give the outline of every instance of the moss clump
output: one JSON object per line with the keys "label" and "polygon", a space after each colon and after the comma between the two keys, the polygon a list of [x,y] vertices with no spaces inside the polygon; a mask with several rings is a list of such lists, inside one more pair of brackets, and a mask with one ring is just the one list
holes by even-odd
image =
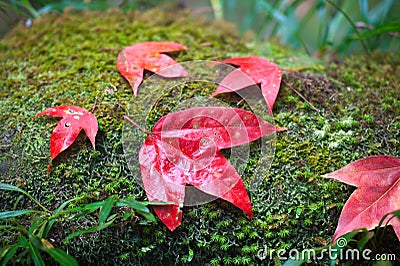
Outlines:
{"label": "moss clump", "polygon": [[[65,248],[83,264],[153,264],[155,258],[160,264],[187,263],[253,265],[265,262],[257,259],[257,252],[266,245],[275,249],[307,248],[324,245],[329,242],[336,226],[340,210],[354,188],[321,178],[322,174],[335,170],[356,159],[375,154],[400,156],[399,85],[399,58],[377,55],[371,57],[352,57],[342,63],[327,64],[323,72],[317,68],[314,61],[272,44],[250,44],[238,39],[230,27],[214,25],[191,18],[184,12],[152,10],[145,13],[134,12],[122,14],[115,9],[105,12],[65,13],[61,15],[49,14],[34,22],[32,27],[26,29],[22,24],[2,40],[0,53],[2,67],[0,71],[0,126],[4,129],[0,136],[1,161],[0,181],[22,187],[51,209],[55,209],[60,203],[73,197],[86,195],[94,199],[102,199],[113,194],[145,200],[144,193],[127,166],[122,147],[122,118],[133,95],[131,89],[115,67],[117,51],[102,48],[121,48],[142,41],[174,41],[186,45],[190,50],[172,54],[176,61],[201,60],[220,60],[231,56],[254,55],[266,56],[291,69],[310,68],[307,73],[287,72],[274,111],[276,123],[290,130],[278,134],[274,161],[270,172],[263,182],[251,196],[255,214],[255,219],[247,220],[242,212],[221,200],[196,207],[185,207],[182,225],[171,234],[162,223],[143,226],[138,224],[118,224],[114,227],[94,234],[87,234],[66,244],[62,242],[64,234],[76,230],[76,226],[62,221],[51,237],[55,246]],[[92,149],[87,138],[82,135],[74,145],[55,160],[50,174],[46,175],[50,135],[57,121],[51,118],[32,120],[33,115],[46,108],[58,105],[76,105],[90,109],[97,96],[98,102],[95,113],[99,122],[99,131],[96,141],[96,150]],[[37,207],[24,198],[16,200],[15,194],[0,192],[0,210],[7,210]],[[291,90],[289,86],[296,89],[321,111],[317,112]],[[16,236],[2,233],[2,246]],[[81,224],[94,225],[97,221],[94,217],[83,220]],[[175,90],[168,96],[171,104],[177,103]],[[156,113],[154,119],[169,111],[168,106]],[[193,90],[182,88],[184,96],[191,97]]]}

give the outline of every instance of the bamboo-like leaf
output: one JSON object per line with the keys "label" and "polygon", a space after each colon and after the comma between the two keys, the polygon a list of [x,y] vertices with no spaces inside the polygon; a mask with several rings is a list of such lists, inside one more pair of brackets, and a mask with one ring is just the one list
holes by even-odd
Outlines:
{"label": "bamboo-like leaf", "polygon": [[116,204],[117,207],[120,207],[127,206],[138,211],[145,212],[145,213],[149,213],[150,212],[146,205],[141,202],[131,199],[120,199]]}
{"label": "bamboo-like leaf", "polygon": [[367,32],[362,33],[358,36],[357,40],[362,40],[379,35],[387,33],[395,32],[399,33],[400,31],[400,21],[396,21],[394,22],[390,22],[383,25],[379,26],[374,29],[366,31]]}
{"label": "bamboo-like leaf", "polygon": [[138,211],[138,213],[144,217],[145,219],[151,222],[156,222],[155,216],[151,213],[147,213]]}
{"label": "bamboo-like leaf", "polygon": [[18,187],[8,184],[4,183],[0,183],[0,189],[3,190],[14,191],[22,193],[28,197],[37,204],[44,210],[48,212],[49,210],[42,205],[30,194],[24,190]]}
{"label": "bamboo-like leaf", "polygon": [[22,247],[26,249],[28,248],[28,241],[23,235],[19,235],[18,240],[18,244]]}
{"label": "bamboo-like leaf", "polygon": [[30,243],[32,243],[35,248],[42,250],[44,250],[44,247],[41,240],[38,236],[34,235],[30,235],[29,238]]}
{"label": "bamboo-like leaf", "polygon": [[55,216],[59,214],[70,202],[80,199],[82,199],[82,197],[77,197],[79,198],[74,198],[66,201],[61,204],[53,213],[53,216]]}
{"label": "bamboo-like leaf", "polygon": [[4,183],[0,183],[0,189],[3,190],[15,191],[20,192],[26,194],[28,193],[24,190],[18,187],[8,184]]}
{"label": "bamboo-like leaf", "polygon": [[48,232],[49,232],[56,220],[55,219],[51,219],[47,221],[41,226],[41,227],[39,231],[39,236],[44,238],[47,237]]}
{"label": "bamboo-like leaf", "polygon": [[116,196],[112,196],[103,202],[103,203],[99,216],[99,224],[101,225],[105,223],[110,213],[113,206],[114,206],[114,201],[115,203]]}
{"label": "bamboo-like leaf", "polygon": [[45,249],[45,253],[46,252],[57,262],[61,264],[59,265],[64,265],[73,266],[78,265],[78,263],[75,258],[68,254],[64,251],[57,248],[51,248],[49,249]]}
{"label": "bamboo-like leaf", "polygon": [[47,253],[56,261],[62,265],[66,265],[70,266],[78,265],[78,264],[75,258],[70,255],[69,255],[64,251],[56,248],[49,242],[45,239],[44,238],[40,238],[34,235],[33,234],[30,238],[31,241],[34,246],[35,247],[46,252]]}
{"label": "bamboo-like leaf", "polygon": [[0,255],[0,265],[7,265],[8,261],[14,256],[19,247],[17,244],[14,245],[6,247],[5,248],[1,250]]}
{"label": "bamboo-like leaf", "polygon": [[53,217],[70,213],[75,213],[80,212],[70,219],[77,219],[87,214],[95,211],[101,207],[104,203],[103,201],[97,201],[99,202],[95,202],[87,204],[82,205],[77,207],[71,208],[64,210],[58,210],[60,211],[55,214],[56,212],[55,211]]}
{"label": "bamboo-like leaf", "polygon": [[66,201],[64,202],[54,211],[52,216],[47,223],[43,226],[41,227],[40,234],[41,237],[47,237],[48,232],[50,231],[56,220],[57,219],[53,218],[52,217],[56,217],[60,215],[74,211],[74,208],[69,209],[66,211],[64,211],[64,209],[69,203],[78,199],[80,199],[83,197],[77,197],[79,198],[74,198]]}
{"label": "bamboo-like leaf", "polygon": [[0,212],[0,219],[5,219],[9,218],[16,217],[30,213],[38,212],[39,211],[31,210],[17,210],[15,211],[8,211]]}
{"label": "bamboo-like leaf", "polygon": [[99,202],[95,202],[87,204],[74,208],[64,211],[67,212],[76,212],[81,211],[78,213],[70,219],[77,220],[83,216],[93,212],[100,208],[104,205],[104,201],[97,201]]}
{"label": "bamboo-like leaf", "polygon": [[[29,228],[28,235],[33,235],[36,229],[38,228],[45,218],[44,217],[40,217],[36,219],[35,219]],[[48,222],[46,221],[43,223],[45,224]]]}
{"label": "bamboo-like leaf", "polygon": [[28,244],[29,252],[35,265],[36,266],[40,266],[45,265],[43,260],[41,256],[40,255],[39,250],[30,242],[28,242]]}

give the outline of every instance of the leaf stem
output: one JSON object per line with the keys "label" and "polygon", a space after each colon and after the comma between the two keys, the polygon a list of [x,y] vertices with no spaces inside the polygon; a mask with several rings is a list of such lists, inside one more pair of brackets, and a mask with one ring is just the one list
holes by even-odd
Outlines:
{"label": "leaf stem", "polygon": [[32,196],[30,194],[26,193],[23,193],[27,196],[40,207],[46,212],[49,213],[51,213],[51,211],[45,207],[37,200]]}
{"label": "leaf stem", "polygon": [[285,85],[293,91],[306,102],[316,111],[319,112],[321,111],[317,108],[303,96],[300,92],[295,89],[289,84],[284,80],[281,81],[284,83],[285,83]]}
{"label": "leaf stem", "polygon": [[123,114],[123,119],[127,120],[129,122],[136,127],[141,131],[147,134],[148,135],[152,135],[152,133],[148,131],[129,118],[128,116],[124,115]]}
{"label": "leaf stem", "polygon": [[98,98],[96,95],[95,100],[93,106],[91,110],[91,112],[92,114],[97,106],[97,102]]}

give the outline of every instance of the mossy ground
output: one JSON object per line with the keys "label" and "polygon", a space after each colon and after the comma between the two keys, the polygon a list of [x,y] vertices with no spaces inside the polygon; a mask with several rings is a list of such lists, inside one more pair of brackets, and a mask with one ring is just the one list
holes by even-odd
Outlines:
{"label": "mossy ground", "polygon": [[[82,265],[89,264],[113,265],[180,264],[186,263],[219,265],[224,264],[264,264],[257,257],[257,251],[265,246],[276,249],[307,248],[325,245],[329,242],[336,227],[341,208],[354,188],[322,178],[321,175],[335,170],[357,159],[372,155],[383,154],[400,157],[400,99],[399,95],[400,57],[378,54],[348,58],[339,63],[326,63],[324,69],[312,60],[273,44],[251,44],[239,39],[229,26],[196,21],[185,12],[152,10],[142,14],[133,12],[124,14],[113,10],[105,12],[89,12],[46,15],[34,22],[32,27],[19,26],[0,42],[1,67],[0,72],[0,123],[2,130],[0,137],[1,162],[0,181],[18,186],[28,191],[49,208],[54,209],[63,201],[78,196],[87,195],[96,200],[115,194],[145,200],[145,195],[129,170],[122,149],[122,117],[133,94],[128,84],[116,69],[117,50],[141,41],[175,41],[188,46],[188,51],[172,53],[177,62],[193,60],[221,60],[232,56],[259,55],[272,59],[287,69],[309,69],[301,72],[286,71],[274,111],[276,124],[289,129],[278,134],[273,164],[265,180],[251,196],[255,218],[249,221],[242,212],[221,200],[195,207],[185,207],[182,224],[172,233],[161,223],[146,225],[122,223],[98,233],[84,235],[66,244],[61,242],[66,233],[96,223],[96,217],[85,218],[80,225],[62,221],[50,236],[55,246],[68,250]],[[82,134],[76,143],[53,162],[52,170],[48,176],[45,170],[49,161],[49,137],[58,120],[50,118],[32,119],[35,114],[51,106],[64,105],[78,105],[89,110],[98,97],[96,113],[99,124],[99,132],[96,141],[96,150],[92,149],[87,138]],[[36,208],[30,201],[14,193],[0,191],[0,210]],[[290,87],[294,88],[306,97],[320,112],[296,95]],[[2,233],[2,246],[16,235]],[[398,241],[389,234],[390,241]],[[392,252],[400,252],[391,245]]]}

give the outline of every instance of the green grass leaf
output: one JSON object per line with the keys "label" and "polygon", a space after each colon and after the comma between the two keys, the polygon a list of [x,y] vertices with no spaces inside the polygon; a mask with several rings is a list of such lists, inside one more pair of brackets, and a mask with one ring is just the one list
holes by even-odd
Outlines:
{"label": "green grass leaf", "polygon": [[369,30],[360,34],[356,40],[362,40],[379,35],[386,34],[386,33],[395,32],[399,33],[400,31],[400,21],[395,21],[393,22],[389,22],[375,28],[376,29]]}
{"label": "green grass leaf", "polygon": [[56,248],[46,248],[44,251],[48,253],[56,262],[60,263],[60,265],[64,265],[73,266],[78,265],[78,263],[75,258],[68,254],[64,251]]}
{"label": "green grass leaf", "polygon": [[[156,222],[156,220],[155,216],[151,213],[147,213],[138,211],[139,214],[141,215],[147,220],[151,222]],[[139,222],[142,223],[144,222]],[[146,223],[145,221],[144,223]]]}
{"label": "green grass leaf", "polygon": [[116,196],[112,196],[103,202],[103,203],[99,216],[99,224],[101,225],[105,223],[110,213],[113,206],[114,206],[114,201],[115,203]]}
{"label": "green grass leaf", "polygon": [[16,217],[30,213],[38,212],[39,211],[31,210],[17,210],[15,211],[10,211],[0,212],[0,219],[5,219],[9,218]]}
{"label": "green grass leaf", "polygon": [[64,251],[56,248],[49,242],[47,240],[43,238],[39,238],[39,237],[35,235],[31,235],[30,238],[30,242],[33,246],[34,249],[35,247],[38,251],[42,250],[49,254],[53,259],[62,265],[66,265],[70,266],[78,265],[78,264],[75,258],[69,255]]}
{"label": "green grass leaf", "polygon": [[48,212],[50,211],[46,208],[39,202],[30,194],[24,190],[15,186],[4,183],[0,183],[0,189],[3,190],[14,191],[22,193],[28,197],[41,207],[43,210]]}
{"label": "green grass leaf", "polygon": [[[28,235],[30,235],[34,234],[35,230],[39,227],[40,227],[41,230],[45,225],[47,222],[48,221],[44,221],[44,219],[44,217],[40,217],[36,219],[35,219],[32,224],[31,224],[29,228]],[[43,220],[44,222],[44,224],[42,224]],[[41,224],[42,226],[41,228],[40,226]],[[39,236],[41,237],[40,233]]]}
{"label": "green grass leaf", "polygon": [[122,207],[127,206],[132,208],[138,211],[145,212],[145,213],[149,213],[150,212],[146,205],[138,201],[130,199],[120,199],[116,204],[117,207]]}
{"label": "green grass leaf", "polygon": [[56,215],[60,214],[61,210],[62,212],[63,210],[70,202],[80,199],[82,199],[82,197],[77,197],[79,198],[74,198],[66,201],[61,204],[53,213],[53,216],[58,216]]}
{"label": "green grass leaf", "polygon": [[6,247],[1,250],[0,255],[0,265],[7,265],[8,261],[12,258],[18,249],[19,247],[16,243],[15,245],[9,246]]}
{"label": "green grass leaf", "polygon": [[27,249],[29,245],[28,241],[23,235],[19,235],[18,240],[18,244],[22,247],[26,249]]}
{"label": "green grass leaf", "polygon": [[36,266],[40,266],[45,265],[43,260],[41,256],[40,255],[39,250],[30,242],[28,242],[28,244],[29,252],[35,265]]}
{"label": "green grass leaf", "polygon": [[70,219],[75,220],[77,220],[83,216],[93,212],[102,207],[105,203],[105,201],[97,201],[99,202],[95,202],[87,204],[73,208],[65,210],[66,211],[62,211],[58,214],[68,213],[79,212]]}
{"label": "green grass leaf", "polygon": [[0,189],[4,190],[13,191],[21,192],[22,193],[27,194],[27,192],[22,189],[15,186],[4,183],[0,183]]}

